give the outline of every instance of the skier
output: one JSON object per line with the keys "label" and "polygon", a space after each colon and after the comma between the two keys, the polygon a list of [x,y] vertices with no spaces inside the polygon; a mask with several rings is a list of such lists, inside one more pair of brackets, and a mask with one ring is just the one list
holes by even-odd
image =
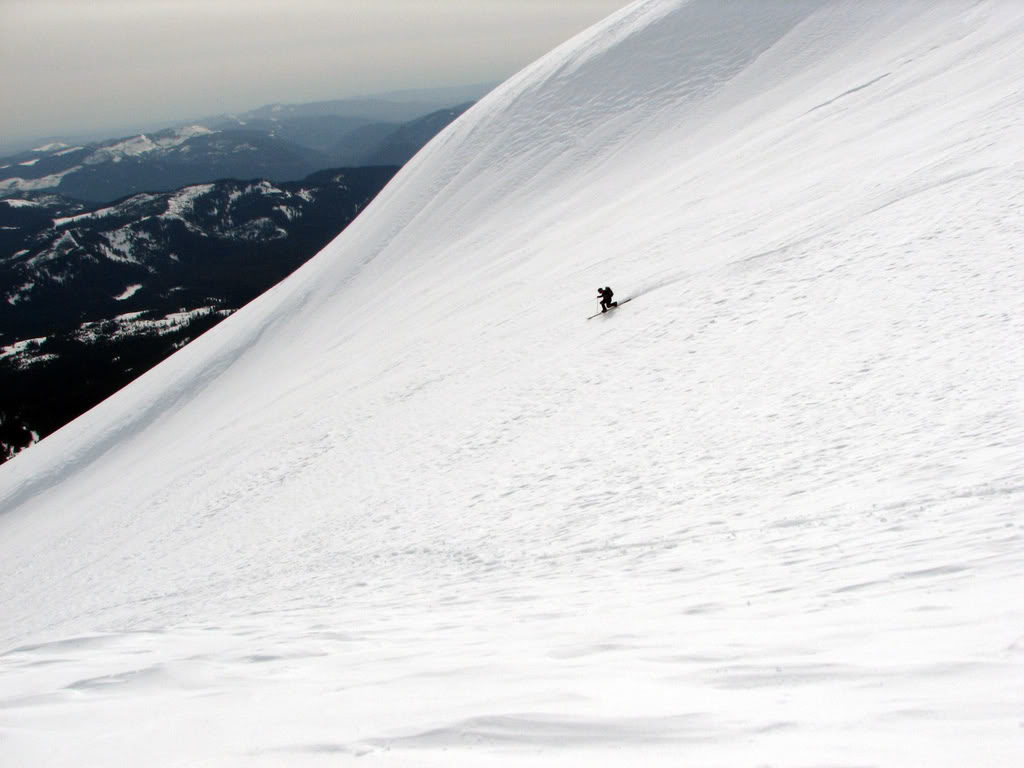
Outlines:
{"label": "skier", "polygon": [[598,293],[598,297],[601,301],[601,309],[602,313],[606,312],[611,308],[616,307],[618,302],[612,302],[613,292],[610,287],[599,288],[597,289]]}

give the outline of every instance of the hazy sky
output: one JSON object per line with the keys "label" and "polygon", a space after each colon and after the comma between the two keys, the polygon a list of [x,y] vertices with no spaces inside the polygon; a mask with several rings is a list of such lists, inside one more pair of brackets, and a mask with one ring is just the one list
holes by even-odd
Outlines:
{"label": "hazy sky", "polygon": [[100,131],[110,127],[150,126],[163,122],[252,108],[274,102],[297,103],[400,89],[501,81],[577,32],[627,4],[630,0],[0,0],[0,104],[0,143],[23,138]]}

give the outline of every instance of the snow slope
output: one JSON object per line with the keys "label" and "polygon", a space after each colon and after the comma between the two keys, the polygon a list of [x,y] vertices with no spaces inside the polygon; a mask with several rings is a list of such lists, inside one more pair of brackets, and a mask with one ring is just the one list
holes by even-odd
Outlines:
{"label": "snow slope", "polygon": [[[937,2],[642,0],[565,44],[490,94],[424,149],[344,233],[298,273],[93,411],[0,468],[0,740],[10,765],[431,765],[761,765],[1014,766],[1024,757],[1022,305],[1024,5],[1011,1]],[[588,322],[595,286],[607,284],[634,302]]]}

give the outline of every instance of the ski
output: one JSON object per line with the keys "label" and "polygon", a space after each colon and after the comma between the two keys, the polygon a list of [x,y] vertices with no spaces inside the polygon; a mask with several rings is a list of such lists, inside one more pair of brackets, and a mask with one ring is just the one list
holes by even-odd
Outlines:
{"label": "ski", "polygon": [[628,303],[634,299],[631,295],[628,299],[624,299],[620,302],[616,302],[614,306],[608,307],[608,312],[599,312],[595,314],[590,315],[587,319],[593,319],[599,314],[606,314],[611,311],[613,311],[616,307],[620,307],[624,304]]}

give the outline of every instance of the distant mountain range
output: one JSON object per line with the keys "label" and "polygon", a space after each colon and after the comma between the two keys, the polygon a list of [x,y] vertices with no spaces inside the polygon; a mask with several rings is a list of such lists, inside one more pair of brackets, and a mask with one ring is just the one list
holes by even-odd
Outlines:
{"label": "distant mountain range", "polygon": [[18,199],[0,200],[0,450],[0,462],[73,419],[273,285],[314,255],[356,216],[399,169],[395,166],[320,171],[300,182],[241,181],[229,180],[189,186],[172,192],[136,194],[109,205],[97,206],[51,194],[31,192]]}
{"label": "distant mountain range", "polygon": [[84,146],[105,142],[112,137],[157,133],[168,128],[181,128],[196,124],[209,126],[263,119],[285,121],[296,118],[333,116],[351,118],[365,122],[404,123],[453,105],[476,102],[496,87],[497,83],[480,83],[466,86],[394,91],[350,98],[303,103],[272,103],[244,112],[190,117],[177,120],[145,121],[130,125],[112,125],[106,129],[67,133],[33,138],[0,136],[0,157],[11,156],[50,144],[61,144],[67,147]]}
{"label": "distant mountain range", "polygon": [[[494,88],[497,83],[486,83],[467,86],[397,91],[363,97],[292,104],[277,103],[265,105],[243,113],[231,115],[231,119],[242,121],[262,120],[276,120],[283,121],[299,118],[333,116],[360,119],[372,122],[400,123],[409,121],[451,105],[477,101]],[[204,123],[217,122],[225,116],[198,121]]]}
{"label": "distant mountain range", "polygon": [[116,139],[73,145],[54,141],[0,160],[0,462],[70,421],[270,287],[319,251],[354,218],[408,159],[471,105],[469,101],[437,110],[438,99],[473,96],[477,88],[402,93],[387,97],[275,106]]}
{"label": "distant mountain range", "polygon": [[[29,192],[49,192],[84,201],[104,202],[140,192],[160,192],[225,178],[263,178],[277,182],[299,180],[322,168],[403,164],[440,130],[471,106],[470,102],[407,118],[424,105],[373,101],[360,110],[351,101],[293,106],[274,105],[241,115],[219,117],[208,121],[84,145],[52,143],[0,159],[0,198],[19,197]],[[346,105],[345,113],[329,113],[332,104],[337,111]],[[403,118],[393,121],[381,119],[385,114]]]}

